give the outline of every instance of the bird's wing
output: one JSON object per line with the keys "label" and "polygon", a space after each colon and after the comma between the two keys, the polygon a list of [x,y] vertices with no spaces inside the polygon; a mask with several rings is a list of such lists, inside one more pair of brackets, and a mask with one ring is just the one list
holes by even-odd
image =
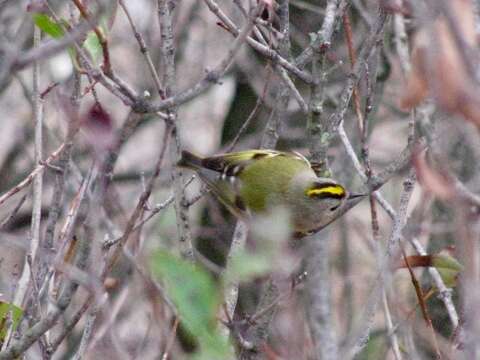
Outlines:
{"label": "bird's wing", "polygon": [[241,182],[239,176],[245,168],[257,161],[264,159],[280,156],[291,157],[310,165],[307,159],[303,156],[297,153],[284,152],[272,150],[248,150],[217,155],[201,159],[201,168],[197,168],[197,171],[202,180],[208,185],[211,190],[231,212],[237,216],[242,217],[248,214],[248,210],[240,195]]}
{"label": "bird's wing", "polygon": [[248,150],[237,152],[217,155],[203,159],[202,164],[205,168],[221,173],[221,176],[225,178],[238,176],[242,172],[245,167],[254,162],[263,159],[281,156],[291,157],[304,162],[310,166],[310,164],[304,156],[298,153],[294,153],[271,150]]}

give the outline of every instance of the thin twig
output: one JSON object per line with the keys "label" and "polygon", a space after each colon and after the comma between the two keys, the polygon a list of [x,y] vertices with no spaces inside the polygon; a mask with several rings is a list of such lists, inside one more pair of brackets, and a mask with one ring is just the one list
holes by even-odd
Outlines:
{"label": "thin twig", "polygon": [[[13,341],[6,350],[0,352],[0,360],[12,360],[17,358],[41,337],[43,334],[54,326],[65,311],[69,305],[78,286],[78,282],[68,280],[64,285],[54,306],[51,306],[45,317],[43,317],[34,325],[25,331],[21,337]],[[85,268],[88,256],[89,242],[93,241],[93,239],[80,239],[81,244],[76,261],[76,266],[81,270]]]}
{"label": "thin twig", "polygon": [[384,287],[387,282],[386,279],[389,273],[391,258],[392,260],[398,251],[403,229],[406,223],[407,217],[407,208],[413,191],[415,180],[415,173],[411,169],[408,175],[403,182],[403,190],[400,197],[400,204],[397,212],[397,216],[394,220],[393,226],[388,240],[386,246],[385,252],[378,266],[378,275],[374,287],[368,300],[364,315],[361,320],[362,328],[354,338],[355,343],[347,347],[347,353],[340,358],[344,359],[353,359],[365,346],[368,342],[370,332],[372,328],[373,322],[377,307],[382,296]]}
{"label": "thin twig", "polygon": [[101,300],[100,299],[90,311],[87,316],[80,343],[79,347],[72,360],[81,360],[84,356],[90,345],[89,341],[90,341],[94,327],[96,318],[98,313],[100,309],[108,299],[107,293]]}
{"label": "thin twig", "polygon": [[160,173],[165,156],[168,146],[169,140],[171,136],[171,127],[168,122],[164,131],[162,142],[162,146],[155,165],[153,173],[139,199],[135,208],[126,225],[120,240],[116,245],[114,251],[107,264],[102,271],[100,278],[104,279],[111,270],[113,266],[122,252],[122,249],[131,234],[134,230],[135,224],[140,215],[143,211],[143,209],[153,190],[156,181]]}
{"label": "thin twig", "polygon": [[[447,288],[438,270],[434,267],[429,267],[428,271],[438,289],[438,295],[439,299],[443,302],[449,316],[453,328],[456,329],[459,324],[459,317],[452,299],[452,290]],[[427,255],[427,253],[420,242],[415,238],[413,237],[408,239],[412,245],[415,249],[420,255]]]}
{"label": "thin twig", "polygon": [[[174,201],[174,194],[171,194],[166,200],[156,205],[150,211],[150,215],[146,216],[134,226],[133,231],[135,231],[142,227],[143,225],[151,219],[157,214],[171,205]],[[107,249],[116,244],[122,239],[122,236],[115,238],[106,240],[103,245],[104,249]],[[184,186],[185,189],[195,178],[195,176],[191,176],[187,181]],[[191,206],[190,202],[188,205]]]}
{"label": "thin twig", "polygon": [[[325,50],[329,48],[331,43],[331,38],[334,30],[334,26],[337,16],[345,11],[346,2],[344,1],[337,0],[330,3],[330,12],[326,9],[323,23],[321,29],[314,35],[316,35],[309,45],[295,60],[295,65],[302,69],[306,64],[314,59],[316,53],[320,50]],[[335,11],[331,12],[333,8]]]}
{"label": "thin twig", "polygon": [[276,70],[280,73],[280,75],[284,82],[290,90],[291,93],[298,104],[302,113],[307,114],[308,112],[308,106],[297,88],[289,76],[286,70],[285,69],[280,67],[281,66],[276,66]]}
{"label": "thin twig", "polygon": [[[137,220],[143,211],[145,205],[153,190],[156,181],[160,173],[161,167],[164,160],[169,141],[171,134],[171,127],[168,122],[164,131],[162,146],[151,177],[140,197],[134,210],[127,223],[124,231],[120,240],[113,249],[113,252],[101,269],[99,279],[103,281],[112,269],[118,258],[123,251],[123,247],[133,232],[134,226]],[[95,309],[90,313],[89,322],[93,325],[97,316],[97,312]],[[85,337],[84,346],[86,347],[89,341],[90,334],[86,334]],[[94,299],[94,295],[90,295],[86,302],[90,302]],[[95,308],[97,309],[98,304]]]}
{"label": "thin twig", "polygon": [[405,252],[404,246],[401,247],[403,258],[409,272],[411,280],[415,290],[422,314],[426,324],[427,329],[429,330],[436,355],[437,360],[442,358],[439,348],[434,328],[433,327],[432,321],[428,313],[427,307],[425,301],[425,296],[417,279],[411,267]]}
{"label": "thin twig", "polygon": [[[68,118],[67,133],[64,142],[66,144],[65,149],[60,155],[58,161],[55,166],[59,169],[55,174],[55,178],[51,201],[45,228],[44,238],[42,244],[43,251],[47,254],[53,254],[54,248],[54,239],[56,228],[59,222],[58,220],[60,216],[62,202],[64,195],[65,184],[67,179],[67,173],[69,162],[74,145],[73,140],[78,131],[79,123],[73,118]],[[70,98],[70,103],[75,110],[72,111],[78,110],[78,104],[80,93],[80,75],[75,70],[74,77],[74,82],[72,94]],[[54,257],[45,256],[39,267],[39,280],[41,284],[44,280],[44,278],[47,273],[49,264],[47,260]]]}
{"label": "thin twig", "polygon": [[365,72],[365,64],[370,58],[380,43],[385,27],[387,16],[382,6],[379,6],[378,11],[377,19],[362,47],[352,71],[339,97],[340,101],[338,110],[330,116],[329,122],[332,129],[335,130],[339,127],[343,120],[349,104],[354,89]]}
{"label": "thin twig", "polygon": [[[26,68],[36,61],[41,60],[45,60],[54,55],[62,51],[79,39],[83,38],[90,28],[87,24],[80,24],[79,26],[73,29],[67,34],[59,39],[49,40],[25,52],[18,54],[12,54],[10,55],[13,60],[9,67],[5,66],[2,68],[2,72],[8,72],[8,76],[14,72],[22,70]],[[0,75],[0,81],[2,78],[0,73]]]}
{"label": "thin twig", "polygon": [[[356,63],[356,55],[353,43],[353,37],[350,19],[348,13],[348,9],[346,9],[342,16],[342,19],[344,27],[347,46],[351,67],[352,71]],[[358,85],[354,85],[352,95],[355,112],[357,116],[358,123],[361,133],[364,126],[364,121],[363,114],[361,108],[360,97]]]}
{"label": "thin twig", "polygon": [[[23,270],[17,286],[13,301],[16,306],[22,308],[26,298],[27,291],[30,285],[32,272],[31,265],[36,259],[37,251],[40,244],[40,225],[41,217],[42,197],[43,177],[40,171],[33,180],[33,200],[30,247],[25,259]],[[42,162],[43,142],[42,128],[43,126],[43,102],[40,97],[40,68],[37,60],[33,67],[33,87],[32,91],[33,113],[35,128],[35,134],[34,138],[35,154],[34,159],[36,164]],[[34,31],[34,48],[39,45],[41,38],[41,30],[35,26]],[[4,350],[9,342],[13,329],[10,327],[2,348]]]}
{"label": "thin twig", "polygon": [[89,11],[83,3],[79,0],[72,0],[75,5],[79,11],[81,15],[89,24],[92,28],[96,35],[102,49],[103,57],[103,70],[105,74],[110,75],[112,71],[111,66],[110,57],[110,53],[108,45],[108,41],[99,25],[95,24]]}
{"label": "thin twig", "polygon": [[85,301],[82,305],[74,314],[69,320],[60,334],[52,340],[50,345],[51,353],[55,353],[59,346],[63,341],[66,337],[66,336],[70,334],[75,326],[85,313],[87,311],[93,300],[93,296]]}
{"label": "thin twig", "polygon": [[65,148],[66,144],[63,143],[44,161],[40,164],[23,180],[15,186],[0,196],[0,206],[12,196],[19,192],[29,185],[39,173],[40,173],[58,157]]}
{"label": "thin twig", "polygon": [[264,101],[268,88],[270,84],[271,71],[271,67],[269,65],[268,69],[268,73],[262,93],[261,97],[258,97],[255,105],[253,109],[247,118],[244,122],[236,135],[226,150],[227,153],[232,151],[238,142],[241,136],[249,125],[253,119],[261,105]]}
{"label": "thin twig", "polygon": [[[277,63],[288,71],[296,76],[308,84],[312,83],[312,76],[306,72],[301,70],[276,51],[267,46],[260,43],[249,37],[245,40],[252,48],[271,60],[273,63]],[[240,31],[229,17],[222,11],[214,0],[204,0],[209,9],[221,20],[223,25],[227,27],[236,37],[240,32]]]}
{"label": "thin twig", "polygon": [[14,209],[11,212],[1,223],[0,226],[0,231],[6,230],[10,226],[18,212],[23,205],[28,195],[29,194],[24,194],[18,202]]}
{"label": "thin twig", "polygon": [[382,303],[384,311],[385,317],[386,326],[388,331],[388,336],[391,342],[392,350],[396,360],[402,360],[403,358],[401,354],[400,349],[399,343],[395,328],[393,324],[391,313],[385,288],[382,293]]}
{"label": "thin twig", "polygon": [[[343,123],[338,129],[338,133],[341,140],[350,159],[351,159],[355,169],[360,176],[363,181],[367,184],[372,181],[367,177],[367,169],[364,169],[359,160],[352,146],[344,129]],[[379,202],[379,203],[389,215],[392,219],[395,216],[395,212],[391,206],[385,199],[380,190],[371,193],[375,200]]]}
{"label": "thin twig", "polygon": [[[248,232],[248,228],[246,223],[242,220],[238,220],[233,234],[232,241],[227,257],[227,261],[226,266],[227,268],[232,258],[238,255],[244,250],[247,238]],[[234,314],[237,303],[238,298],[239,286],[239,282],[230,282],[232,283],[226,284],[226,288],[224,292],[224,301],[225,305],[224,314],[226,319],[232,319]],[[229,328],[225,326],[221,329],[225,337],[228,337],[229,333]]]}
{"label": "thin twig", "polygon": [[[84,179],[80,187],[72,201],[63,226],[60,232],[58,241],[60,245],[58,249],[47,274],[43,280],[43,284],[39,293],[43,296],[50,286],[50,281],[55,275],[56,267],[64,261],[64,257],[67,249],[74,236],[74,230],[78,222],[81,207],[87,197],[86,198],[87,191],[95,179],[96,176],[95,167],[93,163],[87,175]],[[60,284],[60,282],[51,288],[51,293],[56,293]]]}
{"label": "thin twig", "polygon": [[177,329],[179,324],[179,320],[178,316],[176,316],[170,333],[167,342],[164,353],[163,354],[161,358],[163,360],[167,360],[174,343],[175,338]]}
{"label": "thin twig", "polygon": [[150,55],[150,53],[141,34],[138,30],[134,22],[126,5],[125,4],[124,0],[119,0],[119,4],[123,10],[126,16],[131,27],[135,37],[138,43],[140,48],[140,52],[144,55],[146,61],[150,72],[153,77],[154,82],[158,92],[161,97],[165,96],[164,95],[164,91],[162,88],[161,82]]}
{"label": "thin twig", "polygon": [[[163,82],[165,86],[165,96],[172,96],[176,90],[175,45],[173,31],[173,8],[168,0],[158,0],[157,4],[158,18],[161,40],[161,51],[164,61]],[[180,252],[185,259],[194,260],[191,231],[188,216],[188,209],[186,206],[186,198],[183,183],[183,178],[181,169],[174,166],[172,169],[171,174],[174,190],[176,219]],[[166,109],[171,125],[172,136],[174,144],[171,148],[170,157],[173,164],[177,163],[181,157],[181,147],[177,124],[177,108],[173,106]]]}

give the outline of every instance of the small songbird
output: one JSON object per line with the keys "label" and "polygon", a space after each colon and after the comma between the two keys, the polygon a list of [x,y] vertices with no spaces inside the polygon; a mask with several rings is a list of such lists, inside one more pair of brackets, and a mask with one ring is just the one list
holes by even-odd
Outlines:
{"label": "small songbird", "polygon": [[300,236],[315,232],[321,229],[343,214],[345,205],[353,199],[364,195],[351,194],[341,185],[332,179],[317,177],[308,160],[302,154],[269,150],[248,150],[217,155],[203,158],[186,151],[182,151],[182,157],[177,165],[195,170],[203,181],[208,185],[211,190],[234,215],[241,218],[263,213],[276,206],[284,206],[289,210],[295,234]]}

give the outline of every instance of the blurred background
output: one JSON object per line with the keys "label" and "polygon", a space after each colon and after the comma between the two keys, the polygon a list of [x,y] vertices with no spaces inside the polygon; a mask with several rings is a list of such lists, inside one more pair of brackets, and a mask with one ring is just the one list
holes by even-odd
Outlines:
{"label": "blurred background", "polygon": [[[227,262],[237,220],[188,171],[175,169],[176,146],[204,156],[228,151],[261,148],[273,125],[274,148],[311,156],[312,144],[319,140],[311,130],[314,84],[306,82],[268,56],[243,42],[218,81],[208,81],[208,76],[230,53],[235,37],[211,7],[213,1],[166,1],[173,26],[175,78],[169,93],[160,95],[128,16],[142,38],[163,86],[169,67],[161,46],[166,43],[159,26],[163,1],[2,1],[0,7],[0,107],[2,114],[0,137],[0,304],[15,304],[24,310],[15,335],[0,335],[3,351],[46,315],[69,279],[80,285],[55,324],[26,351],[26,358],[155,359],[214,358],[192,328],[182,323],[182,296],[172,289],[199,285],[158,265],[158,253],[179,254],[179,237],[190,232],[198,270],[218,291],[213,321],[222,315],[222,292],[231,282],[240,284],[237,305],[230,323],[231,347],[240,358],[297,359],[396,359],[467,358],[478,351],[478,326],[467,321],[475,318],[479,297],[473,289],[478,279],[478,207],[480,143],[476,93],[478,80],[468,72],[471,65],[476,72],[478,19],[463,14],[476,14],[478,5],[465,1],[412,4],[400,0],[304,1],[221,1],[216,5],[241,30],[250,9],[265,6],[250,36],[294,65],[305,49],[313,49],[320,70],[310,63],[297,67],[321,80],[321,118],[324,123],[341,114],[342,126],[330,128],[327,156],[331,176],[353,191],[366,191],[366,176],[394,168],[380,192],[391,214],[375,198],[366,199],[315,237],[290,246],[277,240],[286,236],[266,230],[277,226],[279,218],[262,223],[266,245],[250,232],[242,258]],[[176,107],[143,112],[106,86],[125,83],[141,100],[153,104],[206,82],[204,90]],[[269,325],[255,353],[248,348],[252,329],[262,321],[248,322],[249,317],[259,313],[264,284],[276,280],[278,294],[268,306]],[[18,61],[32,49],[63,38],[52,36],[49,26],[67,32],[85,25],[86,30],[59,52],[35,54],[39,72],[34,76],[33,61],[20,66]],[[94,78],[94,70],[105,71],[105,55],[100,45],[84,45],[90,31],[77,3],[89,11],[90,21],[103,29],[115,77]],[[322,277],[297,276],[313,265],[306,262],[304,241],[324,242],[322,259],[328,261]],[[436,267],[451,271],[442,283],[452,290],[443,293],[427,268],[439,252],[456,264]],[[133,220],[144,224],[126,233],[141,194],[145,194],[162,150],[165,155],[149,198]],[[32,237],[39,241],[22,302],[14,303],[31,250]],[[38,168],[43,183],[36,201],[31,180],[16,193],[4,197]],[[91,245],[85,267],[76,270],[75,258],[85,240]],[[177,110],[174,134],[165,145],[166,113]],[[325,14],[333,13],[334,17],[329,42],[319,47],[315,37],[326,36]],[[118,259],[103,273],[118,244],[105,251],[105,242],[122,237]],[[72,145],[51,161],[38,163],[38,148],[44,161],[64,143]],[[325,310],[315,317],[317,292],[326,293]],[[414,158],[401,167],[395,164],[406,148]],[[183,271],[196,271],[175,257],[166,259]],[[187,214],[188,231],[178,224],[178,207]],[[467,268],[462,292],[457,280],[463,265]],[[163,291],[172,299],[180,315],[162,298]],[[34,119],[41,107],[41,135]],[[406,268],[405,257],[413,262],[412,276]],[[226,278],[230,262],[237,273]],[[75,44],[88,54],[83,61]],[[41,41],[33,39],[34,29],[40,33]],[[360,159],[357,169],[351,151]],[[289,11],[286,26],[283,8]],[[79,319],[68,328],[77,313]]]}

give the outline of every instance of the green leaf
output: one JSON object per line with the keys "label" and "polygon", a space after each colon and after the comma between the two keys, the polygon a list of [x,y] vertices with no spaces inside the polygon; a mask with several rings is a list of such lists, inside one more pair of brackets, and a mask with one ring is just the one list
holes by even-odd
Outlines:
{"label": "green leaf", "polygon": [[235,359],[231,351],[231,347],[229,344],[227,339],[223,337],[216,330],[214,334],[209,334],[202,339],[200,351],[192,358],[198,360],[220,360]]}
{"label": "green leaf", "polygon": [[199,339],[201,350],[195,357],[201,359],[227,359],[230,348],[226,339],[218,333],[216,317],[220,302],[220,292],[211,276],[204,270],[184,260],[163,251],[158,251],[152,256],[151,267],[154,275],[163,281],[167,294],[175,305],[179,315],[187,330]]}
{"label": "green leaf", "polygon": [[208,273],[190,263],[165,252],[158,252],[153,256],[152,267],[153,271],[164,283],[169,296],[177,308],[179,314],[189,330],[196,336],[211,328],[214,323],[219,302],[219,292],[212,279]]}
{"label": "green leaf", "polygon": [[99,40],[95,32],[91,31],[92,32],[89,32],[82,46],[86,49],[94,63],[98,64],[103,55],[103,51]]}
{"label": "green leaf", "polygon": [[13,328],[14,331],[18,325],[21,318],[23,314],[23,310],[15,305],[7,302],[0,301],[0,343],[4,339],[7,333],[10,324]]}
{"label": "green leaf", "polygon": [[64,36],[64,32],[61,26],[59,25],[48,16],[44,14],[38,13],[34,14],[33,15],[33,20],[36,26],[42,30],[42,31],[51,36],[51,37],[56,39]]}
{"label": "green leaf", "polygon": [[[33,14],[34,23],[44,32],[53,38],[57,39],[63,37],[65,33],[62,27],[48,16],[40,13]],[[67,50],[70,57],[74,66],[78,69],[80,68],[76,60],[76,53],[74,48],[70,46]],[[62,19],[60,22],[66,27],[68,27],[68,22]]]}

